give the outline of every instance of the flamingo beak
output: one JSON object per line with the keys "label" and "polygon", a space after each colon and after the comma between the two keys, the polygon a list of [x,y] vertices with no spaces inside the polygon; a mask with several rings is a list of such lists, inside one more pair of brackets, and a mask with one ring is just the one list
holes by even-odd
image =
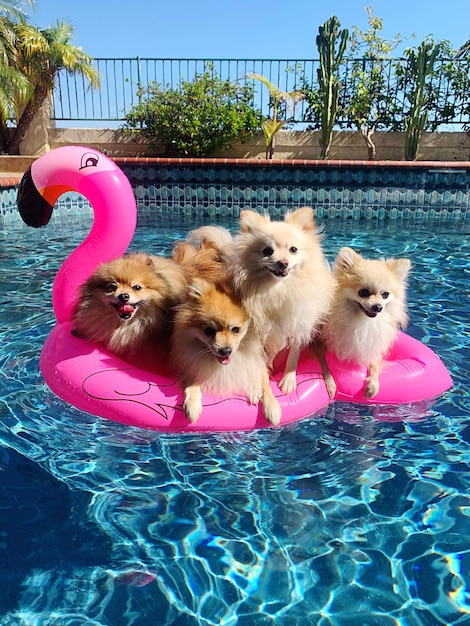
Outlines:
{"label": "flamingo beak", "polygon": [[31,172],[31,167],[24,174],[20,182],[17,198],[18,208],[22,219],[27,225],[38,228],[47,224],[51,217],[56,197],[53,202],[43,196],[34,183]]}

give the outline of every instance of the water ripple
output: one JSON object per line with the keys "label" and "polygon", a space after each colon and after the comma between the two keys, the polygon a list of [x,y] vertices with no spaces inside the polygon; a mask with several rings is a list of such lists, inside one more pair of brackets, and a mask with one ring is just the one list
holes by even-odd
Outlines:
{"label": "water ripple", "polygon": [[[331,405],[326,411],[285,428],[244,433],[170,435],[139,430],[87,415],[65,404],[45,386],[38,368],[38,354],[52,324],[50,291],[55,271],[64,257],[82,238],[80,230],[17,231],[1,235],[9,254],[0,255],[6,271],[2,275],[7,301],[0,325],[0,439],[3,444],[0,469],[8,470],[13,453],[29,464],[21,476],[33,488],[35,511],[56,512],[65,490],[71,500],[55,531],[71,539],[53,541],[54,567],[35,543],[17,568],[9,572],[9,593],[0,591],[1,624],[25,626],[47,622],[48,626],[105,625],[229,625],[246,626],[318,624],[322,626],[465,624],[469,618],[470,555],[467,542],[470,526],[470,405],[468,389],[469,304],[468,293],[469,260],[467,238],[444,229],[411,231],[389,227],[377,233],[350,226],[326,233],[325,244],[331,259],[341,245],[352,245],[365,254],[410,255],[414,263],[409,293],[411,321],[409,332],[438,352],[450,369],[456,386],[436,401],[393,407]],[[133,248],[167,252],[169,243],[185,233],[174,225],[170,231],[144,229],[137,232]],[[35,537],[34,515],[17,534],[5,531],[5,555],[23,554],[28,537]],[[5,483],[4,502],[23,493]],[[50,477],[51,498],[44,500],[44,474]],[[72,540],[80,535],[80,547]]]}

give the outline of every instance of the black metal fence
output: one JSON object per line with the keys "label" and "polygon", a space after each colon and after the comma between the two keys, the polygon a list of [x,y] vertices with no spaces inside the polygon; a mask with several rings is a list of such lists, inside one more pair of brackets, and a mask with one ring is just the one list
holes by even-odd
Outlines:
{"label": "black metal fence", "polygon": [[[138,88],[152,82],[159,83],[162,87],[178,88],[182,81],[191,81],[209,66],[222,80],[241,81],[252,81],[246,74],[256,73],[265,77],[282,91],[289,92],[306,84],[316,87],[319,60],[270,59],[154,59],[138,58],[97,58],[94,62],[101,78],[100,90],[88,88],[83,78],[63,72],[59,73],[53,96],[53,118],[60,125],[68,125],[72,122],[118,127],[131,107],[138,103]],[[435,69],[433,87],[439,99],[439,107],[429,110],[429,121],[440,123],[443,119],[437,119],[445,110],[447,114],[445,122],[455,129],[470,126],[470,60],[438,60]],[[406,71],[407,59],[389,59],[380,61],[380,70],[383,76],[383,95],[382,102],[393,103],[397,124],[406,114]],[[346,59],[341,67],[342,103],[347,103],[352,94],[354,73],[361,64],[365,73],[370,72],[374,63],[377,67],[377,62],[370,59]],[[255,81],[255,104],[265,116],[270,116],[270,98],[268,89],[259,81]],[[307,124],[311,119],[307,101],[300,101],[293,111],[292,122],[298,125]],[[337,122],[340,128],[352,124],[345,114],[348,107],[342,106]],[[458,70],[460,77],[457,92],[455,80],[449,70],[451,66]]]}

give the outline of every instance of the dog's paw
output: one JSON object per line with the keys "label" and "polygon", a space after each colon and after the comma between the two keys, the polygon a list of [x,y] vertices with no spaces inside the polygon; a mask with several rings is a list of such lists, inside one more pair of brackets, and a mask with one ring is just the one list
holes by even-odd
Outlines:
{"label": "dog's paw", "polygon": [[202,413],[202,405],[198,405],[191,403],[185,402],[183,406],[184,406],[184,411],[186,416],[192,423],[196,423]]}
{"label": "dog's paw", "polygon": [[288,394],[296,390],[297,385],[296,372],[289,372],[284,374],[284,375],[279,383],[279,387],[284,394]]}
{"label": "dog's paw", "polygon": [[262,394],[260,390],[251,390],[247,395],[248,402],[252,405],[258,404],[261,400]]}
{"label": "dog's paw", "polygon": [[263,407],[263,413],[266,419],[271,425],[276,426],[280,424],[282,413],[280,405],[276,398],[274,396],[271,398],[264,398],[262,403]]}
{"label": "dog's paw", "polygon": [[329,377],[325,378],[325,385],[330,399],[332,400],[335,398],[337,387],[335,382],[333,378],[332,377]]}
{"label": "dog's paw", "polygon": [[202,405],[202,395],[199,387],[190,387],[185,389],[185,395],[183,405],[184,412],[186,416],[192,423],[196,423],[202,413],[203,408]]}
{"label": "dog's paw", "polygon": [[379,390],[379,383],[378,379],[374,379],[370,377],[365,379],[364,394],[365,398],[370,399],[376,396]]}

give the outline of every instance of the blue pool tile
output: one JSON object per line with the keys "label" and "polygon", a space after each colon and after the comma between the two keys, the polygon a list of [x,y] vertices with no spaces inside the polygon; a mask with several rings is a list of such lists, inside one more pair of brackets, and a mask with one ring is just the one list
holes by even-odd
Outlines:
{"label": "blue pool tile", "polygon": [[[408,168],[389,168],[281,167],[263,167],[231,166],[217,167],[187,166],[171,167],[166,165],[124,164],[122,168],[132,184],[142,218],[147,219],[149,213],[163,218],[173,214],[195,215],[199,213],[213,217],[229,215],[238,216],[240,210],[247,207],[262,212],[269,210],[275,217],[302,205],[314,205],[317,217],[337,219],[415,219],[469,220],[470,210],[470,171],[446,172]],[[0,197],[1,222],[2,228],[23,226],[16,205],[17,187],[2,189]],[[92,211],[86,199],[76,193],[71,192],[60,197],[58,204],[68,217],[78,218]],[[55,211],[55,219],[60,220],[62,213]]]}

